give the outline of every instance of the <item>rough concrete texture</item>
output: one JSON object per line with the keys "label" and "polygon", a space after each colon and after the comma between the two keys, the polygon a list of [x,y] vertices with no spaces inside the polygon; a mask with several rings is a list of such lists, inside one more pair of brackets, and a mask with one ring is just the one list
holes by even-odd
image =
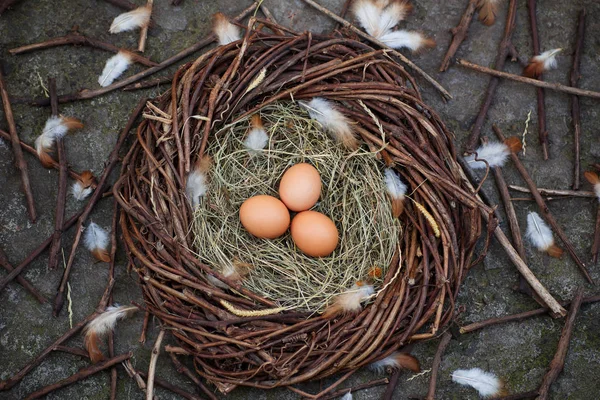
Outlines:
{"label": "rough concrete texture", "polygon": [[[41,81],[49,75],[56,77],[59,93],[71,92],[83,87],[94,88],[109,53],[85,47],[61,47],[19,56],[9,56],[7,49],[65,34],[75,24],[82,33],[123,47],[136,48],[138,33],[108,34],[108,26],[120,10],[101,0],[23,0],[0,17],[0,56],[3,60],[9,92],[14,96],[42,96]],[[475,391],[452,384],[450,374],[454,369],[476,367],[492,371],[504,378],[511,393],[533,390],[538,386],[555,351],[563,322],[546,316],[493,327],[452,340],[442,361],[438,384],[438,399],[477,399]],[[536,90],[522,84],[501,81],[483,131],[492,138],[491,123],[496,123],[509,135],[521,134],[528,112],[532,115],[523,162],[539,187],[568,188],[571,183],[573,148],[569,95],[548,91],[546,97],[551,160],[543,162],[537,139]],[[444,73],[436,72],[451,38],[448,30],[457,24],[468,1],[416,0],[413,14],[403,26],[423,31],[437,40],[437,48],[410,57],[449,90],[455,98],[445,104],[435,90],[420,79],[425,98],[440,113],[460,143],[465,140],[480,106],[489,77],[454,66]],[[9,144],[0,139],[0,245],[15,266],[53,231],[57,173],[43,169],[36,160],[27,155],[39,220],[34,224],[29,223]],[[40,305],[20,286],[12,282],[0,295],[0,380],[10,377],[69,327],[67,312],[53,319],[50,304]],[[90,169],[96,174],[101,173],[105,161],[139,96],[159,94],[162,89],[156,88],[145,92],[115,92],[92,100],[61,105],[61,113],[84,120],[86,128],[66,138],[68,161],[77,170]],[[589,12],[580,87],[599,90],[600,60],[600,3],[591,0],[561,1],[539,0],[538,17],[542,49],[564,48],[557,69],[544,75],[547,81],[567,83],[578,11],[583,7]],[[518,274],[499,246],[494,243],[486,260],[469,273],[456,304],[465,311],[457,317],[460,324],[537,308],[537,303],[513,290]],[[211,14],[219,10],[234,16],[249,2],[185,0],[180,7],[173,7],[167,0],[155,1],[155,26],[150,30],[146,55],[159,62],[208,34]],[[596,399],[600,388],[600,304],[584,305],[577,320],[563,374],[552,387],[551,399]],[[70,281],[74,323],[93,311],[105,287],[107,265],[95,263],[82,247],[77,254]],[[598,288],[586,284],[567,254],[560,260],[549,259],[527,245],[528,264],[548,289],[561,300],[569,300],[577,286],[585,285],[587,295],[598,294]],[[589,260],[594,215],[599,202],[591,199],[553,200],[549,206],[584,260]],[[75,356],[57,353],[50,356],[10,392],[0,392],[0,399],[18,399],[41,387],[72,374],[88,363]],[[508,0],[501,2],[497,24],[488,28],[474,20],[457,56],[492,67],[503,30]],[[301,0],[283,1],[265,0],[278,21],[297,30],[328,31],[334,26],[328,19],[308,8]],[[141,314],[118,325],[116,336],[116,353],[134,350],[133,365],[146,371],[158,324],[152,320],[147,343],[138,343],[142,320]],[[582,169],[600,160],[600,148],[598,102],[582,98]],[[105,372],[48,395],[49,399],[107,399],[109,374]],[[24,142],[33,143],[49,114],[49,109],[19,105],[14,107],[18,131]],[[53,297],[63,270],[48,271],[46,252],[28,267],[24,275],[49,298]],[[125,253],[119,249],[114,300],[122,304],[142,301],[134,276],[125,272]],[[394,399],[424,397],[429,378],[427,373],[413,379],[412,373],[402,373]],[[519,1],[514,44],[524,59],[531,55],[531,43],[526,4]],[[285,389],[266,392],[238,389],[229,396],[234,399],[291,399],[299,397]],[[167,356],[160,356],[157,375],[193,392],[194,387],[174,370]],[[142,399],[142,393],[119,367],[118,399]],[[425,370],[429,369],[438,341],[416,344],[412,350]],[[91,215],[91,219],[106,228],[110,227],[112,199],[104,199]],[[355,374],[343,388],[380,377],[366,369]],[[524,221],[527,212],[537,208],[532,201],[515,202],[520,221]],[[383,387],[356,393],[355,399],[379,399]],[[515,169],[509,164],[504,171],[508,183],[523,184]],[[343,0],[320,1],[334,12],[341,10]],[[74,234],[71,230],[63,239],[64,253],[68,255]],[[483,189],[495,201],[498,201],[492,178]],[[70,216],[82,205],[69,198],[66,215]],[[157,389],[159,399],[176,399],[172,393]],[[599,267],[590,264],[591,276],[600,281]],[[520,66],[508,62],[505,70],[519,74]],[[82,346],[80,335],[68,342],[70,346]],[[319,385],[315,382],[304,389],[317,393]],[[127,76],[140,70],[140,66],[132,66]],[[0,129],[8,128],[2,115]]]}

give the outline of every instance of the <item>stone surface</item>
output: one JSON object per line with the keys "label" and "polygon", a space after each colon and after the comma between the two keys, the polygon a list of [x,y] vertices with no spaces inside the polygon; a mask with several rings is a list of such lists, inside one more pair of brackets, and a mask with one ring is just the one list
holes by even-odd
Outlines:
{"label": "stone surface", "polygon": [[[60,47],[19,56],[9,56],[7,49],[65,34],[76,24],[82,33],[123,47],[136,48],[138,33],[108,34],[108,26],[120,10],[104,1],[66,0],[22,0],[0,17],[0,52],[10,93],[16,97],[41,96],[48,75],[56,77],[59,94],[97,86],[97,78],[110,54],[86,47]],[[471,390],[451,383],[450,374],[456,368],[480,367],[503,376],[511,393],[536,389],[553,355],[563,322],[546,316],[520,322],[492,327],[452,340],[444,356],[438,382],[438,399],[475,399],[479,397]],[[531,115],[524,163],[539,187],[568,188],[571,184],[573,148],[569,95],[547,91],[546,99],[551,160],[543,162],[538,144],[535,89],[513,82],[501,82],[482,133],[492,137],[491,122],[498,124],[508,135],[522,134],[529,111]],[[426,102],[434,107],[454,132],[459,145],[464,141],[479,109],[489,77],[453,65],[445,74],[436,72],[451,38],[448,30],[458,23],[467,1],[422,0],[414,3],[414,12],[402,26],[422,31],[437,40],[437,48],[410,57],[452,93],[454,100],[444,103],[433,88],[419,79]],[[28,223],[19,177],[13,166],[10,145],[0,139],[0,243],[13,265],[17,264],[53,231],[57,173],[43,169],[35,159],[27,155],[39,219],[35,224]],[[40,305],[14,282],[0,293],[0,380],[10,377],[70,326],[67,312],[53,319],[50,304]],[[69,163],[77,170],[89,169],[99,175],[120,131],[140,95],[154,96],[164,89],[155,88],[142,92],[114,92],[92,100],[61,105],[61,113],[82,119],[87,126],[65,139]],[[537,9],[542,50],[564,47],[557,69],[544,75],[547,81],[567,83],[578,11],[584,6],[589,13],[580,87],[599,90],[596,77],[600,75],[600,3],[590,0],[563,2],[539,0]],[[496,243],[483,263],[470,270],[456,304],[465,311],[457,317],[460,324],[536,308],[536,303],[512,289],[519,275]],[[210,15],[219,10],[234,16],[247,5],[247,1],[186,0],[177,8],[165,0],[155,2],[155,27],[150,30],[146,55],[157,62],[196,42],[210,31]],[[598,398],[600,366],[600,305],[584,305],[576,324],[564,371],[551,390],[551,399],[593,399]],[[76,323],[94,310],[108,277],[106,265],[94,263],[87,251],[79,249],[71,277],[72,320]],[[598,294],[597,288],[586,284],[567,254],[560,260],[550,259],[527,246],[528,264],[548,289],[561,300],[569,300],[577,286],[585,285],[587,294]],[[584,260],[589,260],[593,221],[599,203],[591,199],[553,200],[549,206]],[[51,355],[10,392],[0,392],[1,399],[16,399],[71,374],[87,364],[78,357],[60,353]],[[474,20],[457,56],[492,67],[504,26],[507,2],[503,2],[495,25],[488,28]],[[283,1],[265,0],[278,21],[299,31],[328,32],[334,24],[299,0]],[[133,364],[146,371],[152,345],[157,333],[158,321],[152,319],[146,344],[137,343],[143,317],[141,313],[117,326],[116,353],[134,350]],[[582,168],[600,160],[598,101],[582,98]],[[104,399],[109,396],[108,373],[103,373],[49,395],[49,399]],[[14,109],[19,134],[25,142],[32,143],[41,130],[50,110],[15,104]],[[114,301],[123,304],[142,301],[135,275],[126,273],[126,258],[122,248],[119,253]],[[48,271],[45,252],[23,274],[48,297],[52,299],[63,270]],[[402,373],[394,398],[401,399],[425,396],[430,374]],[[532,52],[526,4],[519,1],[514,44],[525,60]],[[293,399],[299,396],[285,390],[266,391],[238,389],[229,396],[233,399]],[[165,355],[159,358],[158,375],[191,391],[193,387],[173,369]],[[142,399],[142,393],[119,367],[118,399]],[[110,228],[113,199],[103,199],[90,217],[104,228]],[[429,369],[438,341],[415,344],[413,351],[425,370]],[[363,369],[342,385],[346,387],[380,377],[375,373]],[[524,221],[527,212],[538,208],[532,201],[517,201],[516,206],[520,221]],[[381,387],[357,393],[355,399],[378,399],[385,389]],[[515,169],[509,164],[504,171],[508,183],[523,184]],[[334,12],[340,12],[343,0],[321,1]],[[74,233],[70,231],[63,239],[64,253],[68,256]],[[71,216],[81,205],[69,197],[66,215]],[[495,187],[491,178],[483,189],[497,202]],[[157,393],[161,399],[176,399],[175,395],[158,388]],[[507,63],[505,71],[520,73],[520,67],[515,63]],[[591,276],[600,280],[599,267],[590,265]],[[80,335],[67,343],[72,346],[82,345]],[[303,389],[318,392],[318,384],[310,384]],[[132,66],[126,76],[141,70],[140,66]],[[2,114],[0,128],[7,128]]]}

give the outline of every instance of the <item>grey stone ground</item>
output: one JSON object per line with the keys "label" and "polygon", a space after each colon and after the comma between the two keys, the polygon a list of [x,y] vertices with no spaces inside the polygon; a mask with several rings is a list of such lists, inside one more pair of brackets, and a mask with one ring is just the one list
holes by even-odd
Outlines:
{"label": "grey stone ground", "polygon": [[[124,47],[135,48],[138,34],[108,35],[108,26],[120,10],[102,1],[68,0],[24,0],[0,17],[0,57],[4,59],[9,91],[16,96],[42,96],[40,78],[55,75],[60,94],[97,86],[97,78],[110,54],[88,48],[63,47],[14,57],[7,54],[7,49],[65,34],[75,24],[84,33]],[[495,372],[506,380],[510,393],[536,389],[555,351],[563,321],[540,316],[523,322],[491,327],[452,341],[443,359],[438,385],[438,399],[476,399],[475,392],[455,386],[450,379],[450,372],[459,367],[478,367]],[[569,188],[573,156],[568,95],[550,92],[546,93],[551,160],[542,162],[537,139],[535,90],[517,83],[501,82],[483,132],[491,136],[490,121],[498,123],[508,135],[522,132],[528,111],[533,111],[526,156],[521,157],[534,179],[542,187]],[[445,104],[430,86],[422,84],[425,99],[439,111],[460,142],[464,140],[479,108],[489,78],[454,66],[444,74],[435,72],[451,38],[448,30],[458,22],[467,0],[420,0],[406,25],[436,38],[437,48],[412,58],[451,91],[455,99]],[[29,224],[9,145],[0,139],[0,245],[15,266],[53,231],[57,173],[43,169],[36,160],[27,155],[40,221]],[[10,284],[0,295],[0,379],[7,379],[70,326],[65,312],[57,319],[52,318],[50,305],[41,306],[17,284]],[[70,164],[77,170],[90,169],[98,175],[122,127],[141,93],[116,92],[88,101],[61,106],[62,113],[82,119],[87,127],[65,140]],[[581,87],[599,90],[600,60],[600,3],[591,0],[562,2],[539,0],[538,13],[542,49],[565,47],[558,69],[545,75],[548,81],[567,83],[577,13],[582,6],[588,10],[588,24],[582,67]],[[470,322],[536,308],[535,302],[512,290],[518,273],[495,243],[484,263],[470,271],[457,303],[466,308],[459,321]],[[158,62],[195,42],[209,31],[211,13],[221,10],[233,16],[246,6],[248,1],[185,0],[181,7],[172,7],[167,0],[155,1],[156,26],[149,33],[147,55]],[[551,399],[596,399],[600,390],[600,305],[584,305],[575,329],[564,371],[553,387]],[[95,264],[85,250],[78,251],[71,279],[74,322],[92,312],[105,286],[106,264]],[[554,261],[527,247],[529,264],[543,283],[560,299],[569,300],[577,285],[585,285],[587,294],[597,294],[599,289],[585,284],[569,256]],[[588,260],[597,201],[577,199],[552,201],[551,209],[584,259]],[[0,393],[0,398],[15,399],[77,371],[87,363],[71,355],[53,354],[11,391]],[[489,29],[476,21],[457,55],[484,65],[492,65],[503,29],[507,1],[503,1],[498,23]],[[307,8],[301,0],[285,1],[265,1],[279,21],[298,30],[329,31],[331,22]],[[157,323],[153,320],[146,345],[137,343],[143,316],[139,315],[117,326],[116,353],[134,350],[133,364],[146,371]],[[600,150],[598,102],[582,98],[582,167],[600,160]],[[50,399],[104,399],[108,397],[108,373],[103,373],[50,395]],[[33,143],[50,111],[45,108],[14,106],[19,135],[25,142]],[[24,273],[45,295],[52,298],[62,271],[47,271],[47,254],[42,255]],[[115,301],[125,304],[142,299],[134,278],[124,272],[124,253],[118,252],[118,279],[114,294]],[[524,57],[529,57],[531,47],[526,2],[519,2],[514,44]],[[394,399],[425,396],[429,375],[409,380],[411,373],[403,373]],[[238,389],[229,398],[291,399],[297,396],[285,390],[263,392]],[[158,376],[193,390],[192,386],[175,372],[166,356],[160,356]],[[141,399],[141,393],[119,368],[119,399]],[[417,344],[413,350],[425,369],[430,368],[437,342]],[[109,229],[112,200],[103,200],[91,216],[94,221]],[[378,377],[370,371],[360,371],[346,385],[352,385]],[[381,396],[383,387],[357,393],[355,399],[375,399]],[[517,212],[522,222],[527,211],[536,209],[534,202],[517,202]],[[522,184],[511,165],[504,170],[509,183]],[[341,9],[343,0],[321,1],[336,13]],[[70,198],[66,211],[70,216],[81,206]],[[486,184],[484,190],[496,201],[497,197],[493,184]],[[74,232],[68,232],[63,243],[67,255]],[[157,389],[160,399],[176,398],[171,393]],[[589,266],[593,277],[600,281],[598,266]],[[518,74],[520,68],[513,64],[505,69]],[[82,345],[80,336],[69,343],[73,346]],[[159,88],[146,91],[151,96],[161,93]],[[126,75],[140,71],[136,65]],[[2,116],[0,128],[7,129]],[[306,388],[316,392],[316,384]]]}

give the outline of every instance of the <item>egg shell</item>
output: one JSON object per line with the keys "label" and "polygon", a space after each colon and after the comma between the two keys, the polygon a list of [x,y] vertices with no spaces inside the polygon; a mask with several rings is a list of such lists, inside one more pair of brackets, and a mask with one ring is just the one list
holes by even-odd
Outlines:
{"label": "egg shell", "polygon": [[299,249],[304,253],[313,257],[324,257],[329,255],[334,251],[338,244],[338,231],[332,220],[323,214],[315,211],[305,211],[296,215],[292,221],[291,228],[291,235],[294,242]]}
{"label": "egg shell", "polygon": [[307,163],[300,163],[291,167],[284,173],[279,186],[279,194],[282,201],[290,210],[298,212],[307,210],[314,206],[319,199],[322,185],[320,175],[316,168]]}
{"label": "egg shell", "polygon": [[259,238],[275,239],[285,233],[290,224],[290,217],[289,212],[284,203],[274,197],[266,195],[258,195],[248,199],[241,205],[239,213],[241,223],[248,232]]}

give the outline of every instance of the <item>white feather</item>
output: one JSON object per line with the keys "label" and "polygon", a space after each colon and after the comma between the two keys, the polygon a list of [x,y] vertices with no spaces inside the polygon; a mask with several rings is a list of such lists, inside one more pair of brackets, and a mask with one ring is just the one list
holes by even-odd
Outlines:
{"label": "white feather", "polygon": [[217,13],[214,17],[213,30],[218,39],[219,45],[225,45],[230,43],[241,39],[241,35],[240,28],[233,24],[221,13]]}
{"label": "white feather", "polygon": [[85,228],[84,243],[87,249],[93,251],[96,249],[107,249],[109,242],[108,232],[92,221],[86,229]]}
{"label": "white feather", "polygon": [[151,15],[151,10],[148,6],[144,6],[135,9],[131,11],[118,15],[113,21],[110,27],[109,32],[113,34],[116,33],[133,30],[145,26],[149,23]]}
{"label": "white feather", "polygon": [[378,39],[388,46],[397,49],[403,48],[407,48],[414,52],[418,51],[424,46],[428,45],[428,41],[423,35],[417,32],[402,30],[387,32]]}
{"label": "white feather", "polygon": [[370,285],[365,285],[359,286],[355,284],[349,291],[337,296],[336,303],[342,308],[344,312],[356,312],[362,309],[361,303],[374,293],[374,287]]}
{"label": "white feather", "polygon": [[[221,273],[225,278],[229,278],[235,280],[241,279],[241,277],[234,265],[229,264],[225,264]],[[207,279],[214,285],[220,288],[226,289],[230,289],[230,286],[213,276],[214,275],[207,274]]]}
{"label": "white feather", "polygon": [[390,5],[385,8],[381,13],[379,19],[379,28],[382,35],[388,33],[393,28],[401,21],[405,18],[410,8],[407,3],[395,1]]}
{"label": "white feather", "polygon": [[357,147],[356,139],[353,134],[353,130],[351,124],[351,120],[342,113],[336,109],[335,104],[323,98],[315,97],[309,103],[300,102],[298,103],[307,109],[310,117],[318,122],[340,142],[349,148]]}
{"label": "white feather", "polygon": [[370,0],[358,0],[353,3],[352,9],[361,26],[372,36],[378,38],[384,33],[381,29],[381,17],[382,7],[378,4],[375,3]]}
{"label": "white feather", "polygon": [[347,393],[343,396],[342,396],[340,400],[352,400],[353,398],[352,394],[350,393],[352,392],[349,392]]}
{"label": "white feather", "polygon": [[193,208],[197,207],[200,203],[200,199],[207,191],[207,179],[206,174],[198,169],[194,169],[188,176],[186,186],[186,190],[187,196],[192,205]]}
{"label": "white feather", "polygon": [[594,187],[594,190],[598,198],[599,203],[600,201],[600,183],[596,183],[593,187]]}
{"label": "white feather", "polygon": [[497,395],[502,391],[502,383],[494,374],[486,372],[478,368],[474,368],[469,370],[457,370],[452,373],[452,380],[459,384],[472,387],[478,391],[480,395],[485,398]]}
{"label": "white feather", "polygon": [[127,70],[132,61],[131,55],[128,53],[120,50],[117,54],[107,60],[105,66],[101,75],[98,80],[99,85],[103,87],[108,86],[124,72]]}
{"label": "white feather", "polygon": [[100,314],[86,325],[85,330],[86,335],[96,334],[100,338],[114,329],[118,320],[123,319],[131,313],[135,312],[138,308],[134,306],[121,306],[115,305],[107,308],[106,311]]}
{"label": "white feather", "polygon": [[255,154],[266,147],[269,138],[266,132],[263,128],[252,128],[244,141],[244,146],[249,150],[251,154]]}
{"label": "white feather", "polygon": [[553,49],[544,52],[537,56],[533,57],[534,62],[542,62],[544,66],[544,70],[548,70],[553,69],[557,67],[557,63],[556,56],[562,49]]}
{"label": "white feather", "polygon": [[395,369],[399,369],[400,365],[395,357],[396,352],[395,354],[394,352],[393,354],[385,358],[378,361],[374,362],[369,365],[369,368],[380,373],[384,371],[388,368]]}
{"label": "white feather", "polygon": [[51,116],[46,122],[41,135],[36,139],[35,144],[36,150],[39,154],[48,150],[54,145],[56,139],[64,137],[68,131],[68,126],[64,122],[62,117],[58,116]]}
{"label": "white feather", "polygon": [[554,241],[552,231],[542,218],[535,212],[530,212],[527,217],[527,225],[526,236],[537,249],[541,251],[545,251],[553,245]]}
{"label": "white feather", "polygon": [[71,192],[73,196],[76,200],[81,201],[88,197],[92,192],[94,190],[90,187],[84,187],[82,183],[78,181],[75,181],[72,186],[71,191]]}
{"label": "white feather", "polygon": [[476,161],[475,158],[482,160],[486,160],[490,167],[502,167],[510,154],[510,149],[506,144],[499,142],[490,142],[479,147],[476,151],[477,157],[473,154],[465,157],[465,161],[474,169],[486,169],[486,163],[482,161]]}
{"label": "white feather", "polygon": [[403,199],[407,191],[407,187],[401,180],[394,170],[390,168],[386,168],[384,172],[385,176],[385,182],[387,191],[390,196],[395,199]]}

